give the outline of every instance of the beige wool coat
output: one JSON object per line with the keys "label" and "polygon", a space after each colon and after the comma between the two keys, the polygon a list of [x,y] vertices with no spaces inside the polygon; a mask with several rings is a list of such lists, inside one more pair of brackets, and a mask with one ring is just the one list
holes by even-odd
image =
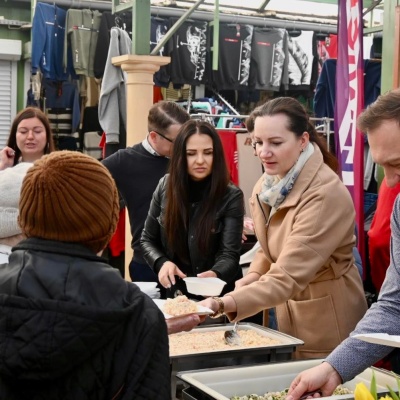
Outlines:
{"label": "beige wool coat", "polygon": [[254,222],[256,235],[261,247],[251,263],[248,274],[254,272],[261,276],[258,281],[227,294],[233,297],[237,305],[237,313],[228,314],[229,318],[234,321],[243,319],[260,311],[276,307],[278,330],[303,340],[305,344],[296,351],[295,358],[317,358],[326,356],[347,337],[367,310],[362,281],[353,259],[352,250],[355,243],[354,229],[355,213],[353,204],[350,194],[339,178],[323,161],[322,152],[314,145],[315,151],[303,167],[290,193],[269,220],[270,207],[257,198],[262,186],[263,176],[255,185],[250,202],[251,211]]}

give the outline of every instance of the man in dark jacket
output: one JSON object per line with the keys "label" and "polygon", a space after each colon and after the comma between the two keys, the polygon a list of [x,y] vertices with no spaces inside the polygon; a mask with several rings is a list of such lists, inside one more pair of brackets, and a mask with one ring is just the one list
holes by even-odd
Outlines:
{"label": "man in dark jacket", "polygon": [[105,248],[116,227],[119,211],[118,194],[113,180],[106,168],[93,158],[76,152],[63,151],[44,156],[28,171],[21,189],[19,222],[23,233],[27,238],[14,247],[7,264],[0,265],[0,398],[9,400],[60,399],[82,400],[93,399],[165,400],[171,398],[167,327],[163,315],[151,299],[140,291],[135,285],[122,279],[118,271],[109,266],[98,254]]}

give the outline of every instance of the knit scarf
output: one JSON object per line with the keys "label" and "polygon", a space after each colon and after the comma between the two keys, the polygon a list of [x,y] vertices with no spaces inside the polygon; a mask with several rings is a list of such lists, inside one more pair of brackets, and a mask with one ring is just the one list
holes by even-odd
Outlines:
{"label": "knit scarf", "polygon": [[292,189],[296,180],[307,160],[310,158],[314,151],[313,145],[310,142],[301,154],[296,162],[286,175],[281,179],[276,175],[271,175],[265,174],[261,191],[259,195],[260,200],[267,204],[276,210],[282,203],[288,195]]}

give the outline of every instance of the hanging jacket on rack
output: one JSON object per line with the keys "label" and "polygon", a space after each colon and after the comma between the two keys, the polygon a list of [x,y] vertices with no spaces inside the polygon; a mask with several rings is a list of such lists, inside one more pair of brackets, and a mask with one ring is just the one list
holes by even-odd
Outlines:
{"label": "hanging jacket on rack", "polygon": [[102,14],[96,10],[93,11],[88,9],[79,10],[69,9],[66,16],[66,34],[64,40],[63,67],[67,68],[68,51],[71,51],[73,64],[76,74],[94,77],[93,64],[99,29]]}
{"label": "hanging jacket on rack", "polygon": [[63,58],[66,12],[61,8],[54,5],[41,3],[37,3],[34,16],[32,23],[32,46],[31,69],[31,74],[36,74],[39,68],[41,70],[45,78],[56,80],[67,80],[70,71],[70,67],[66,65],[66,71],[63,70]]}
{"label": "hanging jacket on rack", "polygon": [[[207,34],[208,26],[207,22],[201,21],[185,21],[175,33],[169,42],[169,51],[168,55],[171,56],[171,67],[170,65],[171,81],[175,84],[183,84],[198,85],[205,82],[206,55],[207,49]],[[178,20],[174,18],[171,18],[171,26]]]}
{"label": "hanging jacket on rack", "polygon": [[288,48],[289,52],[289,62],[288,69],[290,90],[301,90],[308,89],[312,81],[314,62],[313,35],[313,31],[304,31],[297,37],[293,37],[289,36]]}
{"label": "hanging jacket on rack", "polygon": [[126,137],[121,137],[122,129],[125,131],[126,123],[126,105],[125,82],[125,72],[120,68],[113,65],[111,60],[113,57],[131,53],[131,40],[127,32],[119,28],[111,28],[111,37],[106,66],[104,74],[99,103],[99,121],[101,126],[106,134],[106,144],[115,144],[125,147]]}
{"label": "hanging jacket on rack", "polygon": [[227,90],[247,88],[250,72],[251,46],[253,34],[253,26],[240,24],[226,24],[221,23],[219,29],[219,62],[218,71],[211,70],[212,81],[217,90]]}
{"label": "hanging jacket on rack", "polygon": [[266,31],[265,29],[255,28],[253,34],[250,71],[249,86],[259,90],[266,90],[279,91],[282,84],[286,91],[288,87],[288,65],[289,61],[288,44],[288,37],[286,29],[274,29]]}
{"label": "hanging jacket on rack", "polygon": [[[324,62],[320,76],[317,83],[314,100],[314,107],[315,115],[320,118],[327,117],[334,118],[335,98],[335,91],[336,67],[337,59],[329,59]],[[380,93],[381,85],[381,62],[378,60],[364,60],[364,103],[365,107],[374,102]]]}
{"label": "hanging jacket on rack", "polygon": [[[158,44],[162,40],[169,29],[170,25],[169,20],[156,17],[151,17],[151,28],[150,49],[151,52]],[[160,66],[159,72],[158,70],[154,75],[154,85],[167,88],[170,80],[170,65]],[[159,51],[157,55],[162,56],[167,56],[167,47],[165,44]]]}
{"label": "hanging jacket on rack", "polygon": [[100,24],[97,43],[95,48],[94,63],[93,69],[94,71],[94,76],[99,79],[103,77],[107,60],[108,51],[110,43],[110,36],[111,28],[116,27],[125,30],[131,38],[132,32],[132,12],[124,12],[113,14],[108,11],[102,13]]}
{"label": "hanging jacket on rack", "polygon": [[[320,76],[317,83],[314,99],[314,110],[316,117],[321,118],[325,117],[334,118],[335,112],[336,86],[335,88],[336,76],[336,69],[337,59],[329,59],[324,62]],[[380,93],[381,85],[381,60],[370,60],[368,59],[364,61],[364,105],[365,107],[374,102]],[[367,190],[372,180],[374,166],[372,162],[366,162],[364,169],[364,190]],[[372,161],[368,153],[364,155],[364,159]],[[334,125],[332,122],[331,129],[334,130]]]}
{"label": "hanging jacket on rack", "polygon": [[90,107],[85,107],[83,114],[82,128],[80,132],[80,144],[82,149],[84,153],[91,155],[98,159],[102,158],[100,143],[102,132],[102,128],[99,123],[98,116],[98,106],[92,106]]}
{"label": "hanging jacket on rack", "polygon": [[44,79],[42,82],[42,96],[45,100],[44,105],[45,109],[66,109],[70,110],[69,114],[71,114],[70,121],[70,130],[67,132],[63,132],[70,134],[76,132],[79,126],[80,118],[79,93],[76,84],[67,81],[65,82],[60,82]]}

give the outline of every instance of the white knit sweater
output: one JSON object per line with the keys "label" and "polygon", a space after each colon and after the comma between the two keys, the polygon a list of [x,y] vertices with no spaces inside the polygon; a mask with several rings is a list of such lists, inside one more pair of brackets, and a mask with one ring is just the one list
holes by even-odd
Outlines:
{"label": "white knit sweater", "polygon": [[19,215],[18,207],[22,182],[28,169],[32,166],[32,163],[21,163],[13,167],[7,168],[4,170],[0,171],[0,238],[5,238],[19,234],[21,230],[18,224],[18,213]]}

